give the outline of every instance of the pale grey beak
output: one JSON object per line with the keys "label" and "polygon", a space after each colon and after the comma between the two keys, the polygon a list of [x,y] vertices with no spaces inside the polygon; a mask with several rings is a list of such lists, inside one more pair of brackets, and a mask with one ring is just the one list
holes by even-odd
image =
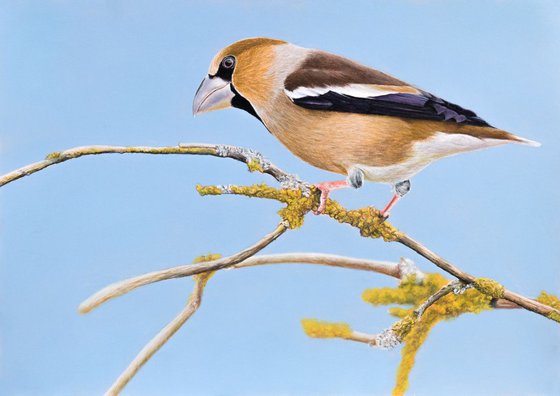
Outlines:
{"label": "pale grey beak", "polygon": [[231,107],[231,101],[234,96],[230,86],[231,83],[215,76],[213,77],[208,76],[201,83],[195,95],[193,102],[193,115],[196,115],[205,112]]}

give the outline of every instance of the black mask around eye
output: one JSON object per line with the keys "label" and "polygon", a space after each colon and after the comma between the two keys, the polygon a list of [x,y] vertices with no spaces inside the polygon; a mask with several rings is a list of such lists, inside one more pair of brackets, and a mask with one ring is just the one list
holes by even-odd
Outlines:
{"label": "black mask around eye", "polygon": [[234,56],[229,55],[225,57],[224,57],[220,63],[220,65],[217,72],[214,76],[221,78],[226,81],[231,81],[236,62],[236,60]]}

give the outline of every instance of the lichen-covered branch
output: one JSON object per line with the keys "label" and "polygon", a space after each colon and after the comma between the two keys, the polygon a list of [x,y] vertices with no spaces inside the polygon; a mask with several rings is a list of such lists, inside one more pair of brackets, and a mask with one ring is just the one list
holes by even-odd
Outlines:
{"label": "lichen-covered branch", "polygon": [[307,336],[314,338],[338,338],[364,343],[374,347],[376,343],[376,335],[368,334],[352,330],[350,326],[346,323],[339,323],[320,321],[313,319],[303,319],[301,322],[302,327]]}
{"label": "lichen-covered branch", "polygon": [[[403,395],[408,387],[410,373],[414,365],[417,353],[434,326],[441,321],[455,318],[466,313],[475,313],[498,308],[513,308],[500,300],[495,300],[492,296],[496,291],[485,290],[486,294],[478,289],[487,287],[494,288],[494,284],[479,280],[478,287],[455,280],[450,282],[439,274],[426,274],[419,282],[415,276],[405,277],[396,288],[391,287],[368,289],[363,294],[363,300],[375,306],[386,305],[404,305],[405,307],[391,307],[388,313],[400,319],[392,327],[377,334],[356,333],[346,322],[326,322],[314,319],[302,319],[302,327],[307,335],[314,338],[337,338],[354,341],[363,342],[381,349],[390,349],[403,342],[402,357],[397,373],[396,383],[393,392],[394,396]],[[543,291],[537,300],[556,309],[560,308],[560,299]]]}
{"label": "lichen-covered branch", "polygon": [[457,288],[461,285],[460,281],[455,280],[450,282],[435,293],[430,296],[416,309],[415,309],[413,313],[417,320],[421,318],[425,311],[436,302],[448,294],[459,289]]}
{"label": "lichen-covered branch", "polygon": [[399,242],[421,255],[458,280],[450,281],[438,274],[423,274],[407,258],[398,263],[380,262],[314,253],[296,253],[280,255],[253,256],[288,230],[301,227],[307,214],[318,209],[319,191],[313,186],[282,170],[253,150],[228,145],[182,144],[171,147],[86,146],[49,154],[45,159],[0,176],[0,187],[54,165],[83,156],[107,154],[208,155],[233,159],[245,163],[249,170],[269,174],[279,182],[282,188],[274,188],[263,184],[250,186],[196,186],[201,195],[233,194],[276,200],[286,205],[278,212],[282,220],[276,229],[248,248],[225,258],[207,256],[192,264],[149,273],[110,285],[89,298],[80,305],[80,312],[85,313],[111,299],[145,285],[163,280],[195,275],[195,288],[184,310],[149,342],[108,391],[107,395],[116,395],[151,357],[190,317],[198,309],[207,280],[214,271],[229,268],[242,268],[265,264],[294,263],[318,264],[380,273],[400,279],[398,287],[366,290],[363,295],[364,300],[374,305],[403,304],[409,307],[392,307],[389,312],[400,319],[390,328],[378,334],[370,334],[354,331],[346,323],[331,323],[308,319],[301,322],[308,336],[319,338],[341,338],[383,348],[389,348],[404,342],[394,395],[402,395],[408,387],[408,377],[418,350],[427,337],[432,327],[440,321],[453,318],[465,313],[475,313],[494,308],[523,308],[560,322],[560,302],[558,298],[544,292],[536,299],[531,299],[509,290],[492,279],[476,277],[462,270],[388,223],[376,208],[369,207],[349,211],[334,200],[328,200],[324,214],[339,222],[357,228],[363,237],[382,238],[388,242]]}
{"label": "lichen-covered branch", "polygon": [[[458,268],[420,243],[394,227],[382,217],[377,209],[369,207],[353,210],[344,209],[338,202],[328,199],[324,214],[342,223],[348,224],[359,229],[361,236],[375,238],[382,238],[386,241],[396,241],[410,248],[426,258],[443,270],[467,284],[471,284],[480,291],[496,299],[505,299],[523,308],[559,322],[560,311],[550,306],[508,290],[497,282],[486,278],[478,278]],[[289,223],[292,229],[303,225],[305,215],[318,207],[317,193],[306,196],[296,190],[276,189],[263,184],[250,186],[197,186],[198,192],[202,195],[213,195],[234,194],[260,198],[273,199],[288,205],[279,211],[279,215]]]}
{"label": "lichen-covered branch", "polygon": [[[303,225],[305,216],[310,212],[318,208],[319,200],[319,191],[312,187],[312,194],[308,195],[299,190],[274,188],[263,184],[248,186],[237,186],[233,185],[223,186],[196,186],[197,190],[202,196],[231,194],[257,198],[272,199],[283,203],[287,206],[278,212],[281,217],[289,223],[291,228],[298,228]],[[400,232],[382,217],[377,209],[370,207],[352,210],[348,210],[334,200],[328,199],[324,214],[341,223],[357,228],[362,236],[373,238],[382,238],[386,241],[397,241],[400,236]]]}
{"label": "lichen-covered branch", "polygon": [[[397,379],[393,395],[402,395],[408,386],[408,376],[414,364],[416,353],[427,337],[432,328],[440,321],[454,318],[465,313],[477,313],[492,309],[492,297],[484,294],[473,288],[464,289],[460,287],[460,282],[455,280],[450,282],[439,274],[427,274],[419,283],[414,276],[403,279],[397,287],[389,287],[370,289],[366,290],[362,296],[363,300],[375,306],[400,304],[406,307],[391,307],[388,313],[400,319],[392,327],[372,336],[374,341],[368,343],[382,349],[390,349],[403,342],[402,357],[397,373]],[[313,334],[306,330],[307,334],[313,337],[332,338],[332,333],[325,332],[322,327],[325,322],[313,321]],[[343,323],[336,323],[337,329],[344,329],[347,324]],[[347,338],[344,332],[338,331],[338,338]]]}
{"label": "lichen-covered branch", "polygon": [[415,251],[426,258],[437,266],[465,283],[472,284],[482,292],[487,294],[497,299],[505,299],[525,309],[539,314],[560,323],[560,311],[552,307],[509,290],[504,287],[495,281],[485,278],[477,278],[470,274],[461,270],[414,239],[401,232],[398,236],[397,241]]}

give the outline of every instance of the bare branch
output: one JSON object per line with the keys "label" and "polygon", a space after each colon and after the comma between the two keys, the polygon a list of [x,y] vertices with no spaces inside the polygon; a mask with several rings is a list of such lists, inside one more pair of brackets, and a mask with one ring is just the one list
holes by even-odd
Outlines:
{"label": "bare branch", "polygon": [[135,146],[130,147],[124,146],[113,146],[101,145],[77,147],[62,151],[48,154],[44,160],[19,168],[0,177],[0,187],[21,178],[40,171],[48,167],[73,159],[85,156],[107,154],[120,154],[185,155],[208,155],[235,159],[248,165],[251,171],[257,171],[271,175],[286,188],[299,188],[307,190],[309,186],[294,175],[285,172],[265,158],[259,153],[253,150],[235,146],[206,144],[180,144],[179,146],[157,147]]}
{"label": "bare branch", "polygon": [[[376,261],[329,254],[315,253],[286,253],[281,254],[254,256],[243,261],[233,266],[232,269],[242,268],[270,264],[314,264],[374,272],[390,276],[401,280],[401,263],[406,259],[402,259],[399,263],[383,261]],[[417,273],[421,272],[416,267]]]}
{"label": "bare branch", "polygon": [[143,348],[105,394],[107,396],[117,396],[127,384],[137,373],[144,364],[173,336],[183,325],[198,309],[201,303],[204,289],[207,282],[213,272],[208,272],[195,277],[195,284],[194,289],[189,298],[187,303],[182,311],[169,323],[147,344]]}
{"label": "bare branch", "polygon": [[520,306],[510,301],[503,299],[499,299],[492,302],[492,307],[496,309],[517,309],[521,308]]}
{"label": "bare branch", "polygon": [[[408,271],[416,266],[409,260],[403,259],[398,263],[358,259],[326,254],[308,253],[285,254],[256,256],[250,257],[239,263],[224,265],[223,260],[233,261],[233,256],[218,260],[204,262],[148,274],[130,279],[110,286],[86,300],[80,307],[80,312],[85,313],[90,311],[108,300],[146,284],[167,279],[177,278],[179,271],[190,270],[182,276],[189,276],[197,274],[195,289],[183,311],[147,344],[119,377],[105,395],[117,395],[136,374],[140,369],[175,333],[192,315],[199,307],[205,282],[201,282],[202,277],[207,277],[216,270],[229,268],[236,269],[268,264],[299,263],[317,264],[375,272],[399,278],[403,272],[403,266],[407,267]],[[360,332],[352,331],[345,339],[368,344],[373,347],[376,342],[376,336]],[[202,264],[214,270],[201,273],[200,269]],[[272,242],[270,234],[259,242],[266,240]],[[280,225],[275,232],[279,232]],[[416,272],[421,273],[416,267]],[[239,258],[239,254],[235,257]]]}
{"label": "bare branch", "polygon": [[370,346],[377,346],[377,335],[375,334],[370,334],[356,331],[352,331],[352,333],[344,339],[368,344]]}
{"label": "bare branch", "polygon": [[87,313],[109,300],[127,293],[137,288],[145,285],[163,280],[195,275],[197,274],[219,270],[229,267],[238,263],[253,255],[267,246],[285,232],[288,228],[285,222],[281,222],[274,231],[266,235],[253,245],[233,255],[215,260],[194,264],[190,264],[138,276],[121,282],[115,283],[101,290],[84,301],[79,307],[79,313]]}
{"label": "bare branch", "polygon": [[[79,312],[83,314],[87,313],[113,298],[123,295],[139,287],[161,281],[190,276],[209,271],[215,271],[221,269],[236,269],[271,264],[294,264],[301,263],[322,265],[380,273],[400,279],[403,273],[403,269],[406,265],[409,275],[413,270],[421,280],[423,273],[416,267],[412,261],[404,258],[398,263],[353,258],[341,256],[317,253],[295,253],[255,256],[241,259],[241,253],[252,251],[256,253],[270,243],[273,239],[269,241],[269,237],[277,232],[278,228],[273,233],[266,236],[253,246],[235,255],[211,261],[195,264],[189,264],[152,272],[127,279],[107,286],[85,300],[79,307]],[[258,245],[258,251],[254,248]]]}

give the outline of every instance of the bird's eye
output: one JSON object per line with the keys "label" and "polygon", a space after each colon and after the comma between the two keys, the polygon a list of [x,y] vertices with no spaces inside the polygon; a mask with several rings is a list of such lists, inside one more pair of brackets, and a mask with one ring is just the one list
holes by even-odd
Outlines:
{"label": "bird's eye", "polygon": [[227,69],[233,69],[233,68],[235,64],[235,58],[232,56],[226,56],[222,61],[222,66]]}

